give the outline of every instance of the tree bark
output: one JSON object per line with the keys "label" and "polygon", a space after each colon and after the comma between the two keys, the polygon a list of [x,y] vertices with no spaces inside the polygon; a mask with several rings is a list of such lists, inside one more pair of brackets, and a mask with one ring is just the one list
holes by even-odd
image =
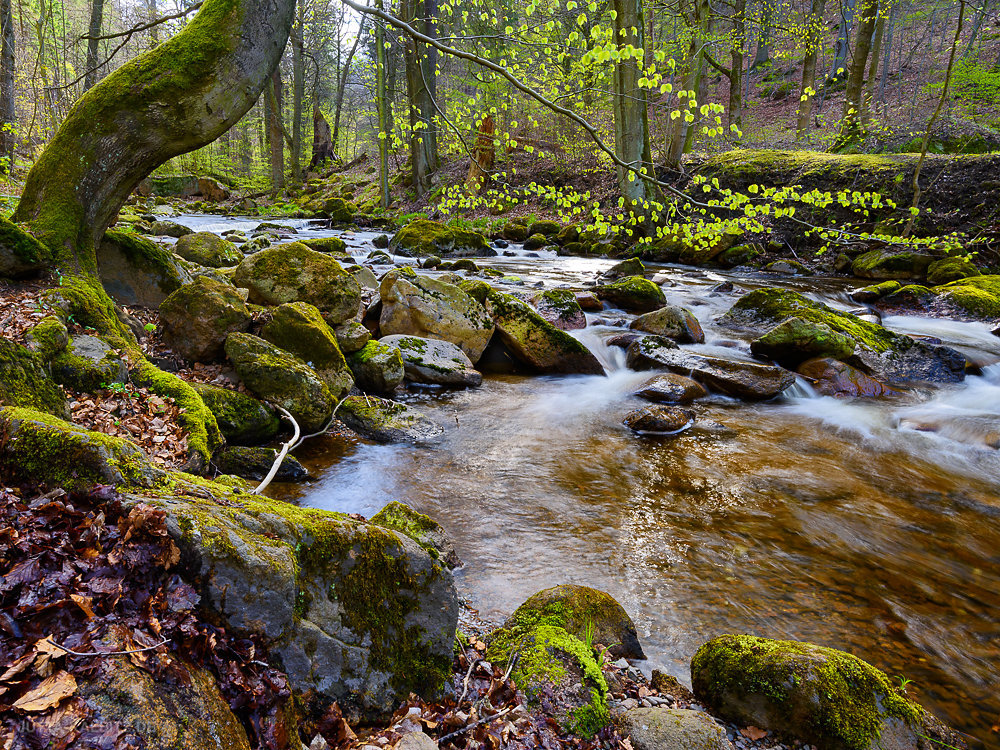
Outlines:
{"label": "tree bark", "polygon": [[842,0],[841,9],[841,22],[839,26],[834,58],[828,78],[828,83],[832,83],[841,79],[846,68],[849,48],[849,42],[855,9],[855,0]]}
{"label": "tree bark", "polygon": [[[693,0],[693,31],[688,53],[687,69],[682,86],[683,90],[689,92],[696,92],[700,84],[703,54],[702,47],[707,34],[709,18],[709,9],[707,0]],[[689,99],[681,99],[679,105],[680,115],[672,120],[669,143],[665,165],[674,169],[680,169],[682,156],[684,152],[685,140],[686,113],[690,112]]]}
{"label": "tree bark", "polygon": [[[409,37],[406,41],[404,55],[411,128],[411,164],[413,184],[418,196],[423,195],[431,189],[431,175],[438,167],[437,142],[435,128],[435,104],[431,87],[436,71],[429,66],[430,48]],[[417,16],[425,4],[419,0],[401,0],[400,4],[403,21],[412,25],[427,36],[432,37],[433,24],[428,22],[426,18]]]}
{"label": "tree bark", "polygon": [[797,139],[801,139],[808,128],[811,119],[815,92],[818,53],[822,44],[823,16],[825,9],[825,0],[812,0],[811,14],[808,21],[809,25],[806,53],[803,60],[803,69],[797,118],[796,135]]}
{"label": "tree bark", "polygon": [[[389,205],[388,166],[389,139],[391,134],[388,115],[391,110],[391,102],[387,97],[386,74],[385,34],[384,27],[381,23],[375,23],[376,64],[376,97],[378,121],[379,181],[380,204],[383,209],[387,209]],[[379,10],[383,10],[383,0],[376,0],[376,6]]]}
{"label": "tree bark", "polygon": [[13,167],[16,136],[15,130],[16,124],[15,59],[15,39],[11,0],[0,0],[0,173],[8,173]]}
{"label": "tree bark", "polygon": [[277,66],[271,76],[265,95],[265,112],[267,140],[269,147],[269,155],[272,192],[276,193],[285,187],[284,149],[282,115],[283,111],[282,100],[282,83],[280,70]]}
{"label": "tree bark", "polygon": [[302,127],[303,107],[305,92],[304,27],[304,2],[301,0],[297,3],[298,17],[291,34],[292,54],[292,129],[291,134],[292,142],[290,152],[292,178],[296,181],[302,181]]}
{"label": "tree bark", "polygon": [[735,0],[732,23],[734,39],[730,54],[731,62],[729,79],[730,83],[727,123],[733,125],[742,130],[743,106],[743,68],[744,48],[746,44],[746,0]]}
{"label": "tree bark", "polygon": [[763,5],[761,22],[757,48],[752,66],[753,69],[766,65],[770,63],[769,49],[768,49],[772,27],[772,21],[773,9],[769,0],[764,0]]}
{"label": "tree bark", "polygon": [[878,0],[867,0],[860,10],[861,16],[856,35],[854,57],[850,69],[846,91],[843,116],[837,148],[843,148],[858,142],[864,134],[860,115],[862,103],[864,79],[878,12]]}
{"label": "tree bark", "polygon": [[318,106],[314,104],[313,115],[313,139],[312,156],[309,168],[311,170],[320,168],[327,161],[335,160],[336,156],[332,140],[330,127],[325,117]]}
{"label": "tree bark", "polygon": [[96,274],[96,245],[134,187],[155,168],[171,158],[210,143],[239,120],[259,97],[268,76],[277,64],[288,36],[294,12],[294,0],[207,0],[201,10],[180,33],[107,76],[78,100],[28,175],[14,219],[28,224],[32,231],[53,253],[53,260],[67,272],[75,269]]}
{"label": "tree bark", "polygon": [[359,41],[364,31],[365,23],[368,17],[363,17],[359,25],[359,28],[342,68],[340,78],[336,99],[334,123],[332,140],[335,151],[338,144],[342,108],[351,67],[352,61],[358,47]]}
{"label": "tree bark", "polygon": [[862,126],[866,128],[869,124],[872,101],[874,97],[875,83],[877,78],[882,44],[885,32],[885,11],[884,6],[879,12],[870,55],[870,60],[861,103],[861,118]]}
{"label": "tree bark", "polygon": [[90,90],[97,81],[98,55],[103,16],[104,0],[92,0],[90,21],[88,32],[88,46],[85,67],[84,91]]}
{"label": "tree bark", "polygon": [[[620,192],[632,213],[642,215],[647,202],[654,196],[651,183],[640,175],[653,175],[648,122],[648,111],[646,90],[638,86],[641,75],[641,59],[629,58],[616,62],[613,73],[615,141],[616,156],[631,167],[616,166]],[[614,0],[615,20],[615,40],[621,49],[631,45],[641,51],[645,46],[642,0]]]}

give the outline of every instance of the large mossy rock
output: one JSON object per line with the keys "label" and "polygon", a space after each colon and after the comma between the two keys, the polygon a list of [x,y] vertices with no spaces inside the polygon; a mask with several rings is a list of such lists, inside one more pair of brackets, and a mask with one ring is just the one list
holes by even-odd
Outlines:
{"label": "large mossy rock", "polygon": [[594,288],[594,292],[600,300],[605,300],[627,311],[641,313],[651,312],[662,307],[666,304],[665,295],[659,286],[641,276],[629,276],[608,284],[600,285]]}
{"label": "large mossy rock", "polygon": [[940,285],[970,277],[979,276],[980,272],[976,265],[969,259],[965,257],[948,257],[932,262],[927,269],[926,280],[929,285]]}
{"label": "large mossy rock", "polygon": [[495,254],[485,236],[475,231],[453,228],[439,222],[422,219],[418,219],[410,222],[392,237],[389,247],[392,252],[400,255],[421,257],[435,255],[441,257],[448,255],[455,256],[467,255],[488,256]]}
{"label": "large mossy rock", "polygon": [[[247,446],[227,446],[217,450],[213,456],[213,464],[220,473],[257,481],[263,480],[267,476],[278,456],[278,451],[272,448]],[[274,481],[283,482],[303,481],[309,478],[309,473],[295,457],[286,454],[279,465],[273,478]]]}
{"label": "large mossy rock", "polygon": [[[691,674],[695,696],[718,715],[741,726],[752,725],[831,750],[876,750],[882,748],[913,750],[925,747],[923,737],[945,740],[950,733],[926,711],[900,693],[880,670],[848,653],[800,642],[773,640],[743,635],[722,635],[701,646],[691,662]],[[949,736],[949,746],[956,745]]]}
{"label": "large mossy rock", "polygon": [[104,342],[97,337],[81,335],[70,338],[67,347],[55,356],[50,363],[50,369],[55,382],[79,391],[92,392],[116,383],[128,383],[128,371],[124,360]]}
{"label": "large mossy rock", "polygon": [[169,250],[143,237],[117,230],[108,230],[97,248],[98,271],[103,287],[119,304],[157,307],[167,296],[192,280],[191,275]]}
{"label": "large mossy rock", "polygon": [[542,317],[557,328],[564,331],[583,329],[587,324],[586,317],[575,293],[567,289],[553,289],[540,292],[531,296],[528,301]]}
{"label": "large mossy rock", "polygon": [[196,232],[179,238],[174,249],[175,253],[186,260],[204,266],[214,268],[229,267],[237,265],[244,257],[234,244],[211,232]]}
{"label": "large mossy rock", "polygon": [[933,256],[910,251],[900,252],[893,252],[883,249],[876,249],[863,254],[854,260],[851,271],[854,275],[861,278],[876,279],[916,279],[923,278],[926,274],[930,265],[934,260]]}
{"label": "large mossy rock", "polygon": [[226,340],[225,351],[240,378],[249,390],[262,400],[281,406],[291,414],[305,433],[315,432],[326,426],[332,414],[335,402],[329,388],[313,369],[292,354],[258,337],[243,333],[234,333]]}
{"label": "large mossy rock", "polygon": [[443,433],[443,429],[421,412],[400,402],[375,397],[359,396],[349,396],[343,401],[336,414],[348,427],[364,437],[379,443],[402,443],[409,442],[420,443],[434,440]]}
{"label": "large mossy rock", "polygon": [[836,332],[824,323],[792,316],[776,326],[759,338],[751,342],[751,350],[754,355],[771,359],[785,366],[795,366],[805,360],[816,357],[830,357],[836,359],[845,359],[853,355],[856,345],[854,339],[846,335]]}
{"label": "large mossy rock", "polygon": [[250,300],[256,304],[275,305],[299,301],[307,302],[317,307],[330,325],[337,325],[354,318],[358,314],[361,298],[360,284],[335,259],[323,253],[312,250],[302,243],[294,242],[268,248],[246,258],[238,266],[233,278],[235,285],[250,289]]}
{"label": "large mossy rock", "polygon": [[333,236],[322,238],[313,238],[303,239],[302,243],[313,250],[333,255],[346,255],[347,249],[346,242],[340,237]]}
{"label": "large mossy rock", "polygon": [[202,398],[206,406],[216,418],[220,430],[228,442],[238,445],[256,445],[268,442],[276,436],[280,428],[280,420],[274,411],[253,397],[239,391],[201,383],[191,383],[192,387]]}
{"label": "large mossy rock", "polygon": [[382,338],[378,343],[398,349],[401,355],[406,378],[410,382],[461,388],[479,386],[482,381],[482,374],[475,370],[472,362],[461,348],[450,342],[413,336],[394,335]]}
{"label": "large mossy rock", "polygon": [[337,702],[351,722],[387,717],[410,693],[433,697],[450,673],[458,610],[457,595],[450,570],[406,534],[335,513],[305,508],[257,496],[233,493],[222,503],[177,495],[144,500],[166,510],[168,530],[180,547],[183,561],[198,575],[204,606],[216,613],[228,627],[261,635],[297,696]]}
{"label": "large mossy rock", "polygon": [[731,360],[701,355],[677,348],[673,341],[661,337],[649,336],[629,344],[626,354],[626,360],[629,367],[636,370],[665,369],[673,373],[690,377],[712,391],[747,400],[761,400],[775,397],[795,383],[795,374],[781,368],[738,360]]}
{"label": "large mossy rock", "polygon": [[949,347],[922,342],[905,335],[894,333],[877,324],[865,321],[852,314],[838,311],[795,292],[776,288],[762,288],[744,295],[722,318],[723,324],[742,329],[763,333],[793,317],[824,326],[820,331],[827,337],[826,328],[854,340],[855,348],[850,363],[887,382],[960,382],[965,376],[965,357]]}
{"label": "large mossy rock", "polygon": [[59,417],[70,417],[65,395],[55,382],[47,376],[42,359],[28,348],[4,338],[0,338],[0,405],[38,410]]}
{"label": "large mossy rock", "polygon": [[562,628],[581,640],[585,640],[589,637],[592,643],[607,647],[611,656],[638,659],[646,658],[638,638],[636,626],[624,608],[609,594],[589,587],[573,584],[563,584],[537,592],[516,609],[503,625],[504,630],[513,635],[530,630],[539,625],[548,625]]}
{"label": "large mossy rock", "polygon": [[46,413],[29,409],[7,407],[0,410],[0,466],[9,481],[40,483],[69,491],[89,489],[99,484],[127,488],[151,488],[165,477],[164,472],[150,463],[144,452],[130,441],[87,430]]}
{"label": "large mossy rock", "polygon": [[335,333],[325,321],[316,307],[304,302],[295,302],[281,305],[274,309],[271,320],[262,327],[261,334],[262,338],[295,355],[309,365],[327,385],[334,398],[339,400],[348,393],[354,384],[354,377],[339,347]]}
{"label": "large mossy rock", "polygon": [[984,320],[993,320],[1000,319],[1000,275],[982,275],[951,282],[933,289],[941,300],[957,311],[969,317]]}
{"label": "large mossy rock", "polygon": [[50,362],[56,355],[65,350],[69,343],[68,329],[61,319],[51,314],[39,322],[29,331],[26,337],[28,348],[39,356],[42,362]]}
{"label": "large mossy rock", "polygon": [[447,341],[460,346],[473,363],[477,362],[495,330],[493,321],[482,305],[459,287],[427,276],[418,275],[410,268],[392,270],[383,277],[380,287],[382,307],[379,322],[382,335],[404,334]]}
{"label": "large mossy rock", "polygon": [[542,373],[573,373],[603,375],[605,370],[593,353],[579,341],[547,320],[529,305],[516,297],[499,292],[492,292],[486,299],[486,309],[496,325],[496,330],[506,346],[517,358],[530,367]]}
{"label": "large mossy rock", "polygon": [[650,333],[672,339],[680,343],[704,343],[705,337],[702,327],[691,311],[683,307],[670,305],[665,305],[657,310],[644,314],[635,319],[630,325],[631,329]]}
{"label": "large mossy rock", "polygon": [[226,339],[231,333],[247,331],[251,321],[250,312],[236,288],[207,277],[200,277],[175,291],[161,303],[159,309],[164,341],[179,354],[186,359],[194,361],[210,361],[221,357]]}
{"label": "large mossy rock", "polygon": [[627,711],[619,723],[622,735],[628,738],[633,750],[733,750],[733,745],[728,739],[726,730],[704,712],[690,709],[675,709],[661,707],[637,708]]}
{"label": "large mossy rock", "polygon": [[36,274],[46,266],[50,259],[51,255],[47,248],[26,231],[6,218],[0,217],[0,278],[16,278]]}
{"label": "large mossy rock", "polygon": [[381,341],[371,340],[360,350],[350,355],[347,361],[359,388],[367,392],[379,394],[391,395],[403,381],[405,376],[404,360],[399,349]]}
{"label": "large mossy rock", "polygon": [[442,526],[432,518],[416,511],[400,501],[391,501],[369,520],[373,524],[398,531],[415,540],[436,559],[442,561],[450,568],[454,568],[462,564],[452,541]]}
{"label": "large mossy rock", "polygon": [[166,236],[178,238],[194,233],[194,230],[177,222],[169,220],[159,220],[154,222],[151,228],[151,234],[158,236]]}

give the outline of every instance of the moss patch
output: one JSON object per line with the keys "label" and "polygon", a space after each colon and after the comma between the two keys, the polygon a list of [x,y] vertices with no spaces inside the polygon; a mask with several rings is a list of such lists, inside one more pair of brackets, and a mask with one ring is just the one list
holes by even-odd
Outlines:
{"label": "moss patch", "polygon": [[65,394],[48,376],[44,369],[42,360],[30,350],[14,342],[0,338],[0,404],[10,406],[36,409],[60,417],[69,417]]}

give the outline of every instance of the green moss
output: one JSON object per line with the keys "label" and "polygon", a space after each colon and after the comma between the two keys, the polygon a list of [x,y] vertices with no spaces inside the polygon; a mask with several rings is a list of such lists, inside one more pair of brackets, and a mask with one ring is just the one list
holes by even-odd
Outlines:
{"label": "green moss", "polygon": [[1000,317],[1000,275],[984,275],[959,280],[937,287],[933,290],[939,294],[940,298],[972,317],[984,319],[994,319]]}
{"label": "green moss", "polygon": [[253,444],[266,442],[275,436],[280,428],[280,420],[274,412],[256,399],[242,392],[205,384],[193,383],[192,386],[215,417],[222,433],[228,440],[236,444]]}
{"label": "green moss", "polygon": [[414,510],[408,506],[397,501],[391,501],[370,519],[371,523],[400,532],[414,540],[429,552],[435,558],[439,557],[439,550],[431,535],[444,533],[440,524],[429,517]]}
{"label": "green moss", "polygon": [[[0,217],[0,262],[2,262],[2,256],[9,253],[14,260],[13,264],[27,267],[34,266],[40,266],[51,259],[51,254],[45,246],[26,231],[6,218]],[[0,275],[6,271],[0,264]]]}
{"label": "green moss", "polygon": [[37,409],[51,414],[63,417],[68,416],[65,396],[60,388],[47,376],[40,358],[28,349],[14,342],[0,337],[0,405]]}
{"label": "green moss", "polygon": [[814,691],[806,700],[811,710],[810,725],[814,742],[863,750],[877,746],[884,714],[918,726],[924,717],[924,710],[898,693],[884,673],[867,663],[847,653],[800,642],[772,640],[743,635],[727,635],[714,639],[701,647],[692,661],[692,673],[695,683],[695,692],[701,699],[712,698],[724,692],[735,692],[744,696],[759,695],[777,706],[788,705],[792,691]]}
{"label": "green moss", "polygon": [[77,347],[80,342],[78,338],[70,339],[70,345],[52,359],[50,366],[53,377],[58,383],[80,391],[92,392],[112,383],[121,383],[127,381],[127,372],[122,359],[112,350],[107,350],[101,359],[96,360],[77,354]]}
{"label": "green moss", "polygon": [[598,298],[609,301],[630,311],[647,312],[657,309],[666,304],[665,294],[657,285],[641,276],[630,276],[611,283],[596,287],[594,291]]}
{"label": "green moss", "polygon": [[64,350],[68,343],[68,332],[64,323],[57,316],[48,316],[33,327],[28,335],[29,340],[32,348],[43,362],[48,362],[60,352]]}
{"label": "green moss", "polygon": [[921,276],[925,274],[932,260],[930,256],[909,251],[893,253],[880,249],[867,252],[855,259],[852,265],[852,272],[857,276],[865,278],[911,278]]}
{"label": "green moss", "polygon": [[459,288],[482,305],[485,305],[487,297],[494,292],[493,288],[485,281],[478,279],[464,279],[457,284]]}
{"label": "green moss", "polygon": [[489,241],[481,234],[471,230],[449,227],[441,223],[424,219],[417,219],[409,223],[393,237],[390,246],[394,251],[405,251],[416,256],[441,255],[460,250],[475,252],[483,252],[489,248]]}
{"label": "green moss", "polygon": [[337,255],[346,253],[346,244],[344,240],[339,237],[321,238],[305,239],[301,242],[311,249],[320,252]]}
{"label": "green moss", "polygon": [[[175,279],[179,276],[172,253],[166,248],[153,242],[147,238],[129,232],[118,230],[107,230],[101,243],[107,242],[115,245],[128,261],[133,265],[165,278]],[[168,294],[173,291],[175,287],[162,290]]]}
{"label": "green moss", "polygon": [[929,285],[939,285],[970,277],[979,276],[980,272],[974,263],[968,257],[948,257],[932,262],[927,268],[927,281]]}

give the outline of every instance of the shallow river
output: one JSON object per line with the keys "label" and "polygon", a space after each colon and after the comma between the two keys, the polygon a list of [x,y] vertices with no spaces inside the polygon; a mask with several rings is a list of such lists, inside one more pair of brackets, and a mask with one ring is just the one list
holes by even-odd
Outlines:
{"label": "shallow river", "polygon": [[[430,447],[314,442],[300,457],[320,474],[318,481],[293,491],[305,505],[369,515],[398,499],[439,520],[453,536],[465,565],[456,574],[461,593],[486,615],[501,618],[540,588],[568,581],[610,591],[634,617],[651,666],[659,665],[686,681],[690,659],[700,644],[716,634],[735,632],[800,639],[851,651],[890,673],[910,679],[909,694],[989,747],[998,745],[990,726],[1000,721],[1000,483],[1000,420],[1000,363],[1000,341],[986,325],[904,317],[885,318],[886,327],[916,335],[934,335],[982,363],[984,373],[956,386],[916,390],[895,401],[867,402],[817,398],[803,382],[772,403],[748,404],[717,396],[695,404],[697,424],[674,438],[637,437],[621,424],[625,413],[645,404],[630,394],[651,375],[625,369],[623,351],[605,346],[603,337],[620,331],[590,317],[592,325],[576,335],[603,361],[609,376],[487,376],[481,388],[467,391],[412,390],[405,400],[418,404],[447,428],[443,440]],[[841,309],[853,308],[845,281],[736,275],[664,266],[667,301],[691,307],[706,330],[707,344],[690,348],[749,358],[747,343],[714,322],[736,297],[709,291],[728,278],[738,291],[765,285],[786,285]],[[591,281],[610,261],[517,255],[479,261],[547,287]],[[346,238],[359,259],[371,249],[369,233]]]}

